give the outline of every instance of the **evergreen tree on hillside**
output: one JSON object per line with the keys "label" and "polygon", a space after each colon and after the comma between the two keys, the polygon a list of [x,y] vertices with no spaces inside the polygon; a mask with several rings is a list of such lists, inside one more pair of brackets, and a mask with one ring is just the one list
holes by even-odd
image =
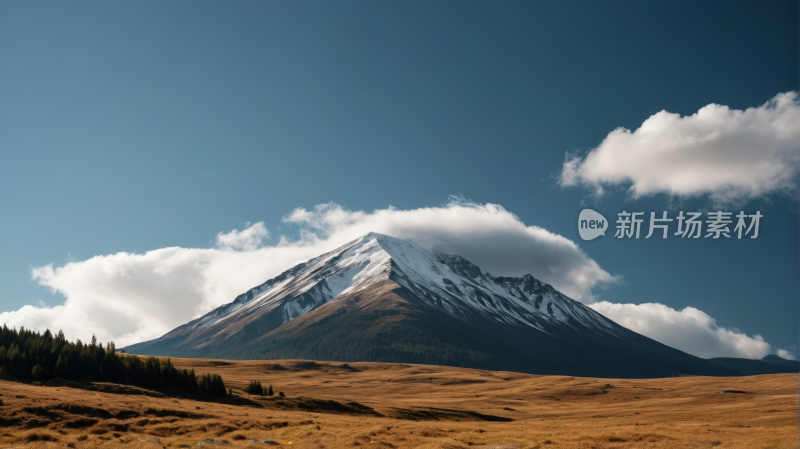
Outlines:
{"label": "evergreen tree on hillside", "polygon": [[198,378],[198,387],[200,392],[212,394],[223,398],[227,396],[227,392],[224,383],[219,375],[206,373]]}
{"label": "evergreen tree on hillside", "polygon": [[260,381],[254,380],[255,381],[251,381],[245,391],[249,394],[262,396],[264,395],[264,391]]}
{"label": "evergreen tree on hillside", "polygon": [[49,330],[39,333],[24,328],[10,329],[4,324],[0,331],[0,369],[6,378],[14,378],[25,381],[35,380],[45,383],[52,376],[73,380],[105,381],[114,383],[129,384],[150,388],[174,388],[192,393],[212,394],[221,397],[227,397],[223,379],[217,374],[204,374],[198,377],[193,370],[177,370],[170,359],[162,360],[154,357],[142,358],[135,356],[117,354],[114,343],[110,342],[105,345],[99,344],[94,335],[90,344],[85,344],[79,340],[68,342],[61,330],[54,336]]}

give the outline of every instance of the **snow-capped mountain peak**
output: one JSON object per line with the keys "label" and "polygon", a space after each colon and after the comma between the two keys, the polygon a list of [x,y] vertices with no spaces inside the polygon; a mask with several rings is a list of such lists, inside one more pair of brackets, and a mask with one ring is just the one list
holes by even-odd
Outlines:
{"label": "snow-capped mountain peak", "polygon": [[221,307],[194,323],[194,327],[208,327],[238,315],[248,315],[281,309],[280,320],[281,324],[297,318],[322,305],[344,296],[356,293],[380,282],[392,280],[416,293],[428,304],[467,322],[471,315],[477,313],[507,325],[526,325],[546,332],[541,320],[568,326],[573,319],[591,327],[609,327],[606,319],[529,275],[520,278],[496,277],[483,272],[475,265],[458,255],[434,254],[410,240],[404,240],[382,234],[371,232],[335,250],[297,266],[238,297],[233,303]]}
{"label": "snow-capped mountain peak", "polygon": [[251,358],[305,358],[348,361],[390,361],[406,363],[434,363],[544,373],[603,376],[668,376],[676,373],[731,374],[723,368],[668,347],[630,331],[564,295],[529,274],[518,278],[491,275],[461,256],[433,253],[411,241],[371,232],[332,251],[298,265],[237,297],[234,301],[169,332],[161,338],[132,346],[128,352],[152,355]]}

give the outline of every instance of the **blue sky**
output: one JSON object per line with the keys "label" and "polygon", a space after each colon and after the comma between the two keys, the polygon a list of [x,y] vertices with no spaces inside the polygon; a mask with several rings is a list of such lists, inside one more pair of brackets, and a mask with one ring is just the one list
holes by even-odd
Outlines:
{"label": "blue sky", "polygon": [[333,202],[349,210],[410,209],[444,206],[452,194],[479,203],[499,204],[525,222],[574,240],[589,257],[622,282],[593,290],[598,299],[618,303],[659,303],[678,310],[691,305],[716,319],[718,324],[750,335],[761,334],[773,347],[794,350],[798,335],[798,196],[795,189],[747,198],[727,209],[763,212],[760,235],[756,240],[579,241],[574,219],[586,203],[613,217],[618,211],[711,210],[709,194],[677,197],[662,192],[635,199],[624,184],[608,187],[599,201],[585,184],[564,188],[558,181],[567,153],[585,155],[619,126],[634,130],[659,110],[689,116],[712,102],[741,110],[758,107],[782,92],[798,91],[798,7],[796,1],[752,2],[334,2],[9,2],[0,3],[0,202],[3,206],[0,247],[0,311],[12,312],[25,305],[54,307],[65,301],[31,277],[32,268],[123,252],[140,253],[167,247],[212,248],[217,234],[262,221],[273,237],[298,235],[299,226],[281,220],[295,209]]}

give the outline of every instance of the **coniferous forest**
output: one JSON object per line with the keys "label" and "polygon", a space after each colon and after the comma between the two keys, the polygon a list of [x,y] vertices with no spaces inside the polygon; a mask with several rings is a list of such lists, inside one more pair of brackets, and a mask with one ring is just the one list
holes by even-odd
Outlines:
{"label": "coniferous forest", "polygon": [[138,386],[148,388],[175,388],[188,393],[208,394],[225,398],[227,394],[223,379],[215,374],[196,375],[194,371],[178,370],[169,359],[163,360],[153,357],[142,358],[137,356],[117,353],[113,341],[104,346],[93,337],[91,343],[69,342],[60,330],[55,336],[47,329],[43,334],[23,328],[10,330],[5,324],[0,331],[0,378],[45,382],[56,377],[76,381],[96,381]]}

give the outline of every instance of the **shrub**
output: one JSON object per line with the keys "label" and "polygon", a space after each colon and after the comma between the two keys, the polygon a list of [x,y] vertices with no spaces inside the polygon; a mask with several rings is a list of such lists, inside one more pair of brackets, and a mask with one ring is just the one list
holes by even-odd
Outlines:
{"label": "shrub", "polygon": [[24,435],[23,439],[28,442],[39,441],[58,441],[58,437],[52,434],[43,431],[35,430],[36,431],[31,431]]}
{"label": "shrub", "polygon": [[41,381],[45,380],[48,376],[48,375],[44,368],[40,365],[37,365],[33,367],[32,372],[32,376],[36,379]]}

